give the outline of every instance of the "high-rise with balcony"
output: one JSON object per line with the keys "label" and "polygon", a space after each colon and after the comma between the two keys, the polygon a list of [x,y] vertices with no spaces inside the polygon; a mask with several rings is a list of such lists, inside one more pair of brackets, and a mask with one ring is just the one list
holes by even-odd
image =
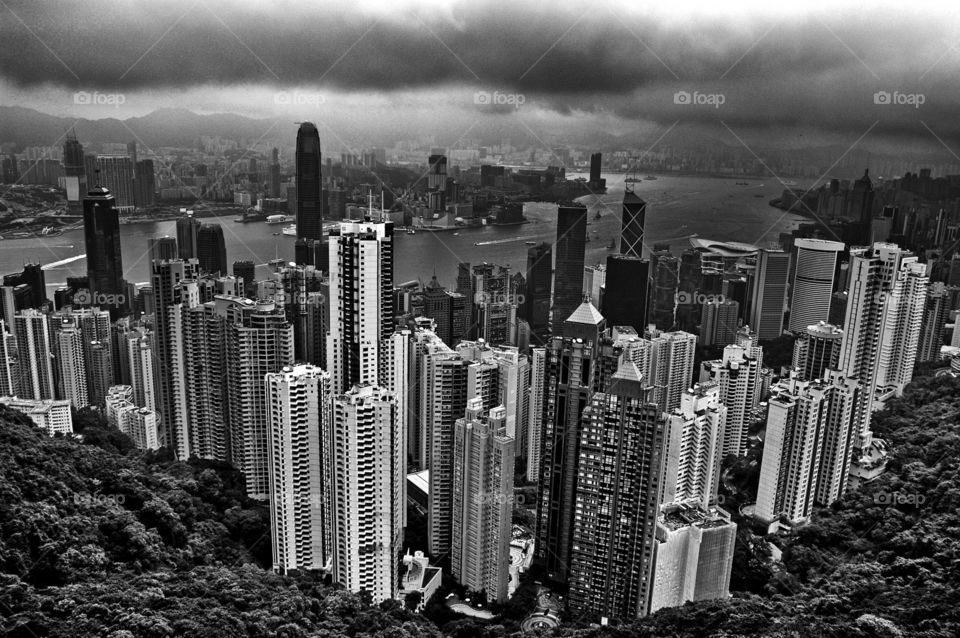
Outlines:
{"label": "high-rise with balcony", "polygon": [[911,379],[919,342],[928,284],[925,264],[918,263],[918,257],[894,244],[876,242],[873,246],[851,249],[849,271],[850,281],[838,369],[862,383],[864,393],[858,428],[862,445],[868,445],[871,438],[869,431],[870,416],[890,396],[899,396]]}
{"label": "high-rise with balcony", "polygon": [[808,326],[798,334],[794,344],[792,366],[797,372],[800,378],[806,380],[813,380],[821,378],[827,369],[837,369],[843,336],[843,330],[831,324],[822,322]]}
{"label": "high-rise with balcony", "polygon": [[342,222],[338,229],[331,230],[329,245],[329,280],[330,330],[327,343],[327,371],[331,373],[334,393],[343,393],[356,384],[380,384],[380,370],[383,363],[383,342],[388,339],[394,330],[393,291],[393,224],[389,222],[362,221],[358,222]]}
{"label": "high-rise with balcony", "polygon": [[745,348],[737,344],[732,344],[724,348],[723,359],[703,362],[700,374],[700,383],[710,382],[717,383],[720,401],[727,407],[727,418],[722,447],[723,455],[741,455],[746,452],[748,428],[753,419],[754,412],[759,404],[762,387],[761,371],[762,367],[762,348],[758,347]]}
{"label": "high-rise with balcony", "polygon": [[324,501],[324,471],[328,469],[323,464],[323,433],[329,430],[329,375],[318,367],[305,364],[284,367],[281,371],[267,374],[266,381],[269,406],[269,486],[273,569],[281,573],[293,570],[318,570],[325,567],[331,539],[325,527],[324,515],[330,504]]}
{"label": "high-rise with balcony", "polygon": [[454,469],[451,561],[451,572],[458,582],[473,591],[485,590],[491,599],[501,602],[507,600],[510,560],[511,520],[513,497],[514,438],[506,431],[506,411],[501,405],[485,412],[482,398],[468,400],[465,416],[456,421],[453,453]]}
{"label": "high-rise with balcony", "polygon": [[34,309],[17,311],[13,318],[13,333],[16,339],[17,353],[17,366],[19,374],[19,389],[16,395],[23,399],[46,400],[56,399],[54,362],[50,332],[47,316]]}
{"label": "high-rise with balcony", "polygon": [[83,336],[79,326],[69,319],[64,319],[65,323],[57,332],[56,340],[57,344],[56,361],[59,368],[60,386],[60,398],[70,401],[75,410],[89,405],[89,394],[87,384],[87,369],[84,352]]}
{"label": "high-rise with balcony", "polygon": [[679,407],[668,413],[665,426],[665,453],[661,503],[677,503],[694,499],[705,509],[716,503],[718,491],[722,453],[723,432],[726,426],[727,408],[720,401],[719,388],[714,382],[697,385],[683,392]]}
{"label": "high-rise with balcony", "polygon": [[352,591],[369,591],[375,604],[395,597],[398,584],[398,564],[403,534],[404,486],[406,476],[401,432],[397,426],[395,399],[389,391],[370,385],[357,385],[347,392],[333,396],[329,426],[324,431],[325,498],[328,503],[328,525],[333,540],[330,554],[333,580]]}
{"label": "high-rise with balcony", "polygon": [[591,614],[599,619],[608,618],[628,620],[648,613],[653,580],[656,524],[663,466],[664,427],[658,406],[649,400],[642,375],[632,360],[623,359],[605,391],[594,394],[584,410],[579,431],[579,457],[576,468],[575,514],[572,527],[569,585],[569,607],[575,612]]}
{"label": "high-rise with balcony", "polygon": [[860,384],[836,371],[828,371],[826,380],[802,381],[794,374],[775,386],[769,404],[755,515],[759,520],[771,523],[784,519],[791,525],[809,521],[814,504],[829,505],[845,492],[855,432],[853,425]]}

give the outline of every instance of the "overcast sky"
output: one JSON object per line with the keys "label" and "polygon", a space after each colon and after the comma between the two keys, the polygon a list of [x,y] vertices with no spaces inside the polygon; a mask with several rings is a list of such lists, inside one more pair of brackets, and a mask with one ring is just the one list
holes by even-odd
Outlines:
{"label": "overcast sky", "polygon": [[949,2],[806,2],[779,9],[773,2],[665,2],[650,10],[640,2],[414,1],[410,0],[277,2],[242,0],[4,0],[0,13],[0,104],[28,106],[55,115],[93,118],[139,116],[161,107],[184,107],[199,112],[232,112],[259,117],[308,118],[357,127],[390,125],[457,129],[478,118],[519,118],[535,124],[612,132],[664,130],[678,121],[785,144],[798,139],[820,143],[849,143],[865,134],[877,143],[896,139],[960,151],[960,4]]}

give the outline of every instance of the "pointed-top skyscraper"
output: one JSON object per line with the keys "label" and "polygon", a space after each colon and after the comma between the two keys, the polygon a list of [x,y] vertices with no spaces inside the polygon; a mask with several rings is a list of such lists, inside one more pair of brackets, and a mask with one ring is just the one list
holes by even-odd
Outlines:
{"label": "pointed-top skyscraper", "polygon": [[[327,253],[323,231],[321,166],[321,155],[319,134],[315,125],[310,122],[302,122],[298,131],[296,145],[296,218],[298,253],[306,257],[308,265],[314,265],[325,271],[329,268],[327,263],[314,263],[315,260],[325,262]],[[310,240],[321,242],[315,248]]]}
{"label": "pointed-top skyscraper", "polygon": [[[97,183],[87,194],[83,201],[84,232],[87,261],[88,286],[92,295],[115,295],[114,299],[124,299],[125,289],[123,274],[119,225],[119,214],[116,208],[115,198],[111,192]],[[111,317],[115,319],[123,315],[127,304],[121,302],[113,305],[110,309]]]}

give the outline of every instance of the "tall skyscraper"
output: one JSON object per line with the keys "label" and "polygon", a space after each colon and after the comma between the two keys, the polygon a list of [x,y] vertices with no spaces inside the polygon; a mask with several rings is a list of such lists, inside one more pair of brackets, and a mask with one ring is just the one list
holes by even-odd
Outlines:
{"label": "tall skyscraper", "polygon": [[705,509],[716,503],[720,477],[720,465],[722,458],[723,433],[726,427],[727,407],[720,402],[719,387],[713,383],[705,383],[683,391],[680,406],[667,415],[665,437],[666,441],[661,503],[677,503],[694,499]]}
{"label": "tall skyscraper", "polygon": [[198,257],[198,236],[202,222],[189,214],[176,220],[176,235],[178,255],[180,259],[192,259]]}
{"label": "tall skyscraper", "polygon": [[478,397],[468,400],[465,417],[458,419],[455,424],[451,572],[458,582],[473,591],[485,590],[490,598],[499,602],[506,602],[509,579],[514,450],[515,441],[506,430],[506,410],[501,405],[492,409],[485,416],[482,399]]}
{"label": "tall skyscraper", "polygon": [[153,350],[155,394],[160,420],[160,432],[161,444],[172,449],[177,458],[185,460],[190,454],[186,417],[186,388],[182,363],[184,359],[181,305],[184,298],[182,283],[194,279],[197,275],[197,260],[153,259],[152,264],[152,289],[155,308]]}
{"label": "tall skyscraper", "polygon": [[701,310],[700,344],[705,346],[718,345],[724,346],[735,342],[735,337],[740,324],[738,319],[740,310],[738,302],[731,300],[709,301],[702,305]]}
{"label": "tall skyscraper", "polygon": [[553,284],[553,302],[551,322],[555,334],[568,318],[582,303],[582,289],[585,253],[587,210],[583,204],[569,203],[558,206],[557,223],[557,239],[555,245],[555,264]]}
{"label": "tall skyscraper", "polygon": [[834,288],[839,256],[845,248],[844,243],[819,239],[798,238],[794,242],[796,253],[796,263],[790,295],[791,297],[789,330],[796,333],[805,330],[807,326],[829,320],[830,306]]}
{"label": "tall skyscraper", "polygon": [[281,182],[281,169],[279,161],[279,151],[276,147],[272,149],[270,169],[269,168],[270,188],[270,198],[280,198]]}
{"label": "tall skyscraper", "polygon": [[694,372],[694,362],[697,339],[695,335],[682,331],[663,332],[648,326],[645,343],[639,344],[648,348],[647,359],[637,359],[639,349],[632,347],[630,355],[645,373],[646,382],[652,389],[650,398],[659,405],[664,412],[670,412],[680,405],[682,392],[690,387]]}
{"label": "tall skyscraper", "polygon": [[591,304],[585,302],[563,323],[562,336],[554,336],[546,351],[546,385],[542,427],[541,470],[538,491],[536,558],[545,568],[549,581],[567,583],[571,562],[572,536],[577,500],[577,470],[581,454],[581,415],[593,392],[601,336],[606,328],[605,320]]}
{"label": "tall skyscraper", "polygon": [[630,326],[639,332],[646,326],[648,289],[650,270],[650,262],[631,255],[608,255],[606,265],[606,276],[602,304],[600,306],[609,326]]}
{"label": "tall skyscraper", "polygon": [[403,434],[397,426],[395,399],[390,392],[370,385],[358,385],[346,393],[334,395],[329,427],[324,430],[325,499],[328,503],[329,528],[334,539],[330,552],[333,580],[354,592],[369,591],[375,603],[395,597],[398,580],[398,564],[403,534],[404,486],[406,475],[402,446]]}
{"label": "tall skyscraper", "polygon": [[325,567],[333,536],[325,526],[324,516],[329,505],[324,498],[324,472],[331,471],[323,464],[323,435],[331,430],[329,422],[329,374],[312,365],[285,366],[282,371],[266,375],[267,393],[269,404],[269,469],[271,536],[274,570],[283,573],[292,570],[318,570]]}
{"label": "tall skyscraper", "polygon": [[810,381],[822,378],[824,373],[828,369],[836,369],[839,362],[840,351],[843,337],[843,330],[829,323],[821,322],[807,326],[805,330],[799,333],[794,344],[792,366],[797,372],[799,379]]}
{"label": "tall skyscraper", "polygon": [[928,362],[937,360],[940,355],[945,328],[951,308],[951,291],[941,282],[934,282],[929,285],[921,327],[916,362]]}
{"label": "tall skyscraper", "polygon": [[668,246],[654,251],[651,260],[651,265],[653,269],[651,299],[652,303],[649,313],[649,323],[661,330],[674,330],[676,319],[677,296],[679,289],[679,278],[680,262],[678,258],[672,254]]}
{"label": "tall skyscraper", "polygon": [[331,230],[329,246],[330,331],[327,343],[327,370],[331,373],[334,393],[343,393],[355,384],[379,384],[382,361],[382,344],[394,330],[393,293],[393,226],[391,222],[341,222],[339,229]]}
{"label": "tall skyscraper", "polygon": [[648,614],[653,579],[654,551],[658,503],[663,466],[664,427],[657,404],[649,402],[642,375],[631,360],[622,361],[605,392],[595,393],[584,410],[579,433],[579,456],[576,466],[576,494],[570,558],[569,605],[573,611],[592,614],[602,618],[631,619]]}
{"label": "tall skyscraper", "polygon": [[113,295],[118,302],[110,307],[111,318],[117,319],[125,313],[128,303],[119,303],[120,298],[125,302],[126,287],[124,283],[119,220],[119,215],[115,205],[115,199],[109,190],[98,185],[89,191],[83,201],[84,231],[87,265],[88,285],[92,295]]}
{"label": "tall skyscraper", "polygon": [[531,329],[533,343],[543,344],[549,336],[550,328],[550,308],[552,277],[552,249],[550,243],[542,242],[529,248],[527,254],[525,317]]}
{"label": "tall skyscraper", "polygon": [[528,481],[538,482],[540,478],[541,464],[541,452],[543,441],[543,417],[546,388],[546,348],[539,347],[530,349],[530,373],[527,436],[527,456],[526,477]]}
{"label": "tall skyscraper", "polygon": [[130,376],[130,384],[133,389],[133,404],[156,412],[157,405],[154,384],[153,353],[153,346],[151,337],[146,330],[135,334],[126,340],[126,348],[119,354],[127,357]]}
{"label": "tall skyscraper", "polygon": [[803,381],[792,375],[773,388],[773,396],[769,401],[764,448],[757,498],[756,517],[770,524],[782,518],[792,525],[808,521],[815,503],[826,506],[838,498],[845,489],[855,432],[853,425],[859,384],[836,371],[830,371],[828,380]]}
{"label": "tall skyscraper", "polygon": [[[315,254],[322,258],[327,255],[323,230],[321,166],[321,155],[319,134],[315,125],[310,122],[303,122],[299,127],[296,144],[296,214],[297,236],[299,240],[314,240],[320,242]],[[325,271],[328,264],[307,262]]]}
{"label": "tall skyscraper", "polygon": [[[749,324],[756,332],[760,340],[772,340],[782,335],[788,281],[790,258],[789,253],[764,249],[758,253],[756,270],[754,276],[750,308],[751,316]],[[829,311],[829,298],[825,306]]]}
{"label": "tall skyscraper", "polygon": [[839,367],[848,376],[856,379],[863,385],[864,405],[859,417],[859,432],[862,445],[870,445],[869,420],[873,411],[880,408],[888,396],[899,396],[912,378],[921,328],[928,283],[925,264],[920,264],[917,257],[894,244],[877,243],[870,247],[850,249],[850,281]]}
{"label": "tall skyscraper", "polygon": [[16,313],[13,318],[13,334],[16,338],[17,354],[17,365],[20,383],[17,396],[23,399],[46,400],[56,399],[54,360],[47,316],[33,309],[26,309]]}
{"label": "tall skyscraper", "polygon": [[83,147],[77,139],[74,131],[70,130],[64,142],[63,153],[64,179],[65,183],[67,204],[69,209],[79,211],[82,207],[82,199],[88,188],[85,168]]}
{"label": "tall skyscraper", "polygon": [[84,353],[83,335],[79,327],[72,321],[64,319],[65,323],[56,334],[57,346],[56,361],[59,368],[60,386],[60,398],[68,400],[75,409],[80,409],[89,405],[89,396],[87,382],[87,368]]}
{"label": "tall skyscraper", "polygon": [[646,203],[630,189],[623,194],[620,242],[620,253],[624,255],[643,258],[643,251]]}
{"label": "tall skyscraper", "polygon": [[214,273],[225,276],[228,274],[227,267],[227,258],[223,228],[220,224],[201,224],[197,236],[197,255],[200,271],[206,273]]}
{"label": "tall skyscraper", "polygon": [[269,417],[268,400],[264,379],[266,374],[278,372],[294,361],[293,327],[287,322],[283,309],[272,303],[256,303],[245,299],[243,304],[231,304],[226,308],[228,328],[226,338],[227,402],[229,410],[230,462],[237,468],[244,472],[248,497],[266,501],[269,494],[269,469],[268,464],[269,434]]}
{"label": "tall skyscraper", "polygon": [[101,155],[96,158],[96,166],[99,173],[99,183],[95,183],[91,192],[96,191],[99,187],[107,190],[115,196],[115,202],[114,207],[119,211],[127,213],[133,212],[135,206],[134,189],[134,163],[127,155]]}

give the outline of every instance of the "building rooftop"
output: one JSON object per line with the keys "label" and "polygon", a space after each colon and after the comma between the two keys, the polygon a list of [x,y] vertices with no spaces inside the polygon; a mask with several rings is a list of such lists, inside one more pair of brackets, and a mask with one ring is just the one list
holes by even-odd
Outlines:
{"label": "building rooftop", "polygon": [[720,508],[703,509],[695,500],[680,503],[661,506],[658,522],[670,531],[676,531],[685,527],[695,526],[705,529],[716,528],[732,524],[729,515]]}
{"label": "building rooftop", "polygon": [[568,322],[594,325],[598,325],[604,321],[602,314],[594,307],[592,303],[588,301],[584,301],[566,320]]}

